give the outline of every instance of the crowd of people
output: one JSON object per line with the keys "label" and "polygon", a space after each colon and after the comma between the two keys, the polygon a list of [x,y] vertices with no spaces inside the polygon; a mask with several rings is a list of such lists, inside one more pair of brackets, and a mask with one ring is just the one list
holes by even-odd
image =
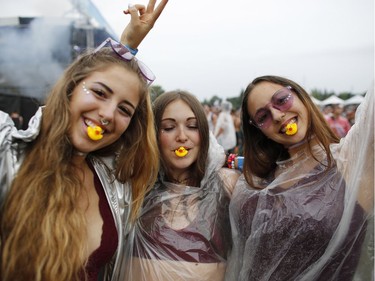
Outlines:
{"label": "crowd of people", "polygon": [[[94,50],[88,50],[69,66],[51,91],[45,103],[31,119],[27,130],[18,130],[10,115],[0,111],[0,214],[1,280],[72,281],[116,280],[123,281],[170,281],[337,280],[371,280],[373,275],[374,155],[374,88],[369,89],[355,116],[355,123],[342,135],[337,135],[343,125],[332,127],[308,94],[298,83],[283,77],[267,75],[255,78],[246,88],[240,110],[234,110],[229,102],[224,101],[216,115],[200,103],[193,93],[177,90],[164,93],[151,103],[149,88],[155,77],[151,70],[135,57],[140,44],[150,31],[166,6],[169,0],[149,0],[148,6],[133,4],[124,12],[132,17],[121,37],[121,43],[109,38]],[[340,119],[332,111],[334,122]]]}
{"label": "crowd of people", "polygon": [[[225,100],[221,102],[220,106],[204,104],[203,106],[208,120],[210,130],[215,133],[219,143],[222,145],[227,153],[234,153],[240,155],[243,153],[243,132],[241,126],[241,108],[232,108],[232,105],[229,101]],[[345,106],[342,104],[330,104],[323,106],[318,106],[325,118],[328,124],[335,134],[340,138],[345,137],[355,122],[355,115],[358,105],[359,104],[350,104]],[[231,108],[230,113],[232,118],[231,120],[226,112],[228,112],[228,108]]]}
{"label": "crowd of people", "polygon": [[355,112],[356,108],[352,106],[348,106],[344,112],[344,105],[340,104],[333,104],[325,106],[324,111],[324,115],[327,122],[336,135],[340,138],[345,137],[354,123],[355,121]]}
{"label": "crowd of people", "polygon": [[203,105],[208,123],[209,124],[209,128],[214,134],[218,141],[220,145],[224,147],[226,153],[232,153],[241,154],[242,152],[243,135],[242,134],[241,124],[240,109],[233,109],[231,102],[225,100],[218,106],[211,106],[207,104]]}

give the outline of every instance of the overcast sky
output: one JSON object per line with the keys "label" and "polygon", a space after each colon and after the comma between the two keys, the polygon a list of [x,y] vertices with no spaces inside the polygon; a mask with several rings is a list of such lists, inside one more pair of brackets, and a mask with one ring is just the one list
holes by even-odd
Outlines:
{"label": "overcast sky", "polygon": [[[269,74],[284,76],[296,81],[308,90],[314,89],[332,91],[338,93],[347,91],[361,93],[366,91],[374,79],[374,0],[368,0],[169,0],[166,8],[151,32],[141,45],[138,57],[150,67],[158,78],[154,83],[161,86],[166,90],[182,89],[190,91],[202,100],[216,95],[222,98],[238,96],[251,80],[258,76]],[[0,0],[0,17],[9,16],[61,16],[71,8],[70,0]],[[122,13],[130,1],[114,0],[92,0],[118,36],[131,18]],[[146,0],[132,0],[131,3],[147,4]]]}

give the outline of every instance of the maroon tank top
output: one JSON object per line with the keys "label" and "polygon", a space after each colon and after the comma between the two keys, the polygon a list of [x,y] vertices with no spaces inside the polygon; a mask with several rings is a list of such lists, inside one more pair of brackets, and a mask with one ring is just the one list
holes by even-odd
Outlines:
{"label": "maroon tank top", "polygon": [[99,197],[99,208],[101,216],[103,220],[102,233],[100,246],[90,255],[87,265],[85,269],[88,279],[88,281],[94,281],[98,280],[98,276],[101,269],[104,266],[109,262],[115,253],[117,249],[118,243],[118,236],[117,231],[111,210],[109,205],[102,185],[90,161],[87,161],[88,165],[92,171],[94,175],[94,183],[96,191]]}

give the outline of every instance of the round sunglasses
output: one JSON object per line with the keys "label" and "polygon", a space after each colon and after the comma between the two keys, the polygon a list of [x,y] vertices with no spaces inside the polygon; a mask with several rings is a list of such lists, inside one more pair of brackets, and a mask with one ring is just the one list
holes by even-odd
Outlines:
{"label": "round sunglasses", "polygon": [[293,105],[294,97],[292,93],[292,86],[287,86],[280,89],[274,93],[269,103],[256,111],[254,118],[249,119],[249,123],[257,127],[262,129],[267,128],[272,124],[273,118],[272,114],[270,110],[270,106],[283,112],[287,111]]}
{"label": "round sunglasses", "polygon": [[136,58],[127,47],[122,44],[111,38],[108,38],[100,44],[94,51],[94,53],[98,52],[99,50],[109,43],[113,51],[123,59],[127,61],[135,60],[137,63],[140,72],[145,79],[148,85],[150,85],[155,79],[156,78],[152,71],[141,61]]}

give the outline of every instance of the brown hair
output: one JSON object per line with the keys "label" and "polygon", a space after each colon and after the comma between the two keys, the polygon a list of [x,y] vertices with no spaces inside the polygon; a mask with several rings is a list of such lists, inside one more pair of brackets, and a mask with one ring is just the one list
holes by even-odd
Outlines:
{"label": "brown hair", "polygon": [[156,178],[158,169],[158,156],[151,104],[147,86],[142,77],[134,60],[129,62],[122,60],[109,48],[104,48],[94,54],[87,52],[70,65],[52,89],[44,107],[40,133],[36,139],[28,145],[25,158],[6,198],[1,216],[1,241],[2,245],[1,266],[1,276],[3,281],[18,280],[47,280],[62,281],[81,280],[86,260],[84,255],[87,238],[85,217],[82,210],[78,205],[83,188],[77,169],[71,162],[74,150],[68,138],[70,119],[70,95],[76,86],[93,72],[103,70],[113,65],[118,65],[138,74],[140,78],[140,101],[128,129],[117,142],[99,151],[94,152],[90,155],[111,155],[118,154],[114,175],[117,181],[131,183],[133,199],[131,218],[134,220],[141,206],[145,193]]}
{"label": "brown hair", "polygon": [[[326,151],[328,163],[328,167],[332,165],[333,160],[330,148],[330,143],[337,143],[339,140],[332,131],[326,122],[321,112],[312,101],[308,93],[298,84],[288,79],[276,76],[263,76],[255,79],[249,84],[244,92],[242,104],[242,124],[245,141],[243,147],[245,160],[243,170],[244,175],[248,183],[254,186],[252,179],[252,174],[263,179],[276,169],[276,161],[288,159],[289,155],[288,150],[282,145],[266,137],[262,131],[255,126],[249,124],[250,116],[247,107],[249,96],[256,85],[264,81],[286,86],[290,86],[307,109],[309,122],[306,139],[310,139],[314,136]],[[312,152],[311,148],[311,143],[309,143],[310,152]]]}
{"label": "brown hair", "polygon": [[[182,100],[190,107],[194,114],[197,120],[197,124],[201,142],[200,146],[200,150],[197,161],[194,164],[191,171],[194,176],[194,182],[188,182],[189,185],[199,186],[202,179],[203,179],[206,167],[206,163],[208,154],[209,142],[209,131],[207,119],[202,105],[196,97],[190,93],[185,91],[176,90],[164,93],[154,100],[153,106],[155,121],[156,132],[159,137],[160,132],[160,128],[163,115],[166,107],[172,102],[178,100]],[[167,176],[169,172],[162,158],[161,161],[161,165]]]}

